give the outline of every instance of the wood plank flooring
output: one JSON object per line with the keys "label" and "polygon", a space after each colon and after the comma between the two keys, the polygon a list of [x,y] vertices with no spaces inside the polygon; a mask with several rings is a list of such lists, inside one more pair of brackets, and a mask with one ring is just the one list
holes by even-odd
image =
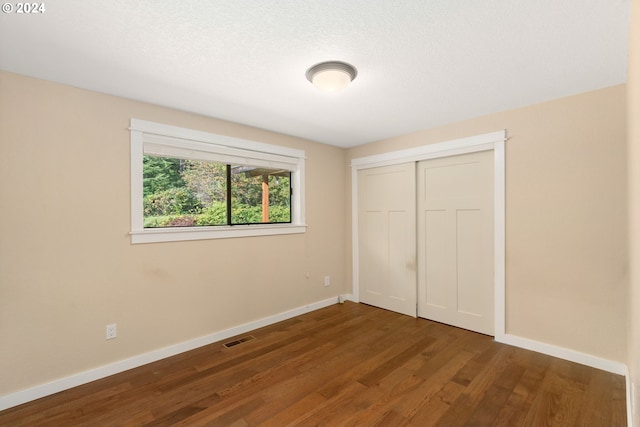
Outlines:
{"label": "wood plank flooring", "polygon": [[416,319],[369,306],[346,302],[251,332],[253,339],[229,348],[217,343],[0,412],[1,426],[393,426],[580,426],[613,427],[626,425],[625,386],[623,377],[536,353],[493,342],[490,337],[422,319]]}

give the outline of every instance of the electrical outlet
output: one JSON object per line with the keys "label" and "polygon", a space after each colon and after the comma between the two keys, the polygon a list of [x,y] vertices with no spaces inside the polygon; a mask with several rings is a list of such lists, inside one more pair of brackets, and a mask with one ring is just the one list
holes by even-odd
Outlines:
{"label": "electrical outlet", "polygon": [[330,286],[331,282],[331,280],[330,276],[326,275],[328,276],[324,276],[324,286],[326,287]]}
{"label": "electrical outlet", "polygon": [[115,339],[117,336],[117,325],[115,324],[110,324],[106,326],[106,338],[107,340],[111,339]]}

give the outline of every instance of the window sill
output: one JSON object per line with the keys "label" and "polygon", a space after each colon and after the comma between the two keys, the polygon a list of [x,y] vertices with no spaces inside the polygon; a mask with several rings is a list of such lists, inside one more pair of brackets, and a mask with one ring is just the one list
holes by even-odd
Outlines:
{"label": "window sill", "polygon": [[136,230],[130,232],[132,244],[153,243],[179,241],[203,240],[214,239],[233,238],[276,235],[295,234],[304,233],[307,225],[280,224],[271,224],[267,225],[257,224],[255,225],[243,225],[211,227],[186,227],[164,228]]}

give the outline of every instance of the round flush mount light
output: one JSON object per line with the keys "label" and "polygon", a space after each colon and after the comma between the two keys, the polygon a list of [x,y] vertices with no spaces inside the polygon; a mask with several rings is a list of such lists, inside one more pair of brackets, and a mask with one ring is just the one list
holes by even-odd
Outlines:
{"label": "round flush mount light", "polygon": [[338,61],[329,61],[317,64],[308,69],[306,73],[307,79],[319,89],[324,91],[331,92],[342,90],[352,81],[357,77],[357,70],[351,65],[347,63]]}

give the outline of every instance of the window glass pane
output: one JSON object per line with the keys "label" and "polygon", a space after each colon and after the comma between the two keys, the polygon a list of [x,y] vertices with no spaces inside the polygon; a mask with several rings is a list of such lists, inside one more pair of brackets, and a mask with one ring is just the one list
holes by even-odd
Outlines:
{"label": "window glass pane", "polygon": [[226,204],[226,165],[215,162],[192,160],[152,156],[143,156],[143,190],[144,228],[182,227],[221,225],[227,225]]}
{"label": "window glass pane", "polygon": [[291,223],[291,172],[287,170],[237,165],[232,165],[231,170],[231,210],[232,224],[287,223]]}
{"label": "window glass pane", "polygon": [[229,166],[231,178],[231,222],[227,216],[227,165],[217,162],[145,155],[143,159],[143,196],[144,228],[190,227],[205,226],[273,223],[291,223],[291,171],[280,169],[246,166]]}

